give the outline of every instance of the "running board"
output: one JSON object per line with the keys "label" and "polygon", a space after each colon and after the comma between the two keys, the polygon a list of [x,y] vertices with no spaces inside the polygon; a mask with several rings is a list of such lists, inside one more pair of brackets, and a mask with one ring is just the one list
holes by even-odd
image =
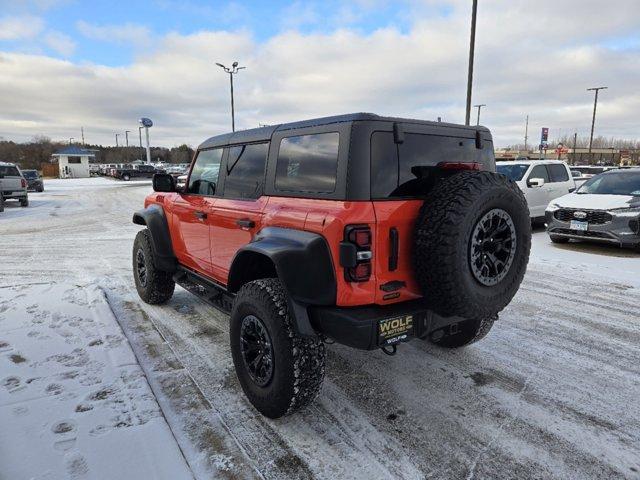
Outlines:
{"label": "running board", "polygon": [[201,275],[180,265],[173,277],[174,281],[183,288],[224,313],[228,314],[231,312],[234,295],[228,293],[224,287]]}

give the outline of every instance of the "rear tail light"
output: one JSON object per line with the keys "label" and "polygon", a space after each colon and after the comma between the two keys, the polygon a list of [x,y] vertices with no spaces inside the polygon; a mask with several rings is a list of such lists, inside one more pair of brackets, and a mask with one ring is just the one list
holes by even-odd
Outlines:
{"label": "rear tail light", "polygon": [[483,170],[483,164],[476,162],[440,162],[437,166],[443,170],[473,170],[478,171]]}
{"label": "rear tail light", "polygon": [[21,186],[22,188],[26,188],[27,186],[27,182],[23,177],[21,180]]}
{"label": "rear tail light", "polygon": [[372,254],[371,250],[372,236],[370,227],[365,225],[350,225],[345,228],[345,239],[340,244],[340,263],[345,272],[345,280],[352,282],[364,282],[370,279],[372,268]]}

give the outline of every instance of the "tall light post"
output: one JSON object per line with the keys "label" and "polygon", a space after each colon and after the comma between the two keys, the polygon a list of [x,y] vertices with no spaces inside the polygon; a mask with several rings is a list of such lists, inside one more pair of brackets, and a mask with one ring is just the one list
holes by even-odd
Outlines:
{"label": "tall light post", "polygon": [[116,147],[120,146],[119,145],[118,142],[118,138],[120,134],[115,133],[117,134],[115,134]]}
{"label": "tall light post", "polygon": [[141,117],[139,121],[141,127],[145,128],[146,142],[146,152],[147,164],[151,163],[150,147],[149,138],[149,128],[153,126],[153,123],[151,119],[145,117]]}
{"label": "tall light post", "polygon": [[477,8],[478,0],[473,0],[472,11],[472,16],[470,40],[468,74],[467,91],[466,108],[465,125],[470,125],[471,103],[472,92],[473,74],[476,28]]}
{"label": "tall light post", "polygon": [[128,130],[126,130],[125,133],[126,142],[126,146],[129,147],[128,137],[128,133],[130,133],[130,131]]}
{"label": "tall light post", "polygon": [[234,133],[235,129],[235,125],[234,102],[234,96],[233,75],[238,73],[239,70],[247,68],[245,67],[239,67],[237,61],[234,61],[231,68],[227,67],[220,63],[216,63],[216,65],[222,68],[225,72],[229,74],[230,78],[231,103],[232,130]]}
{"label": "tall light post", "polygon": [[477,124],[479,127],[480,121],[480,116],[481,108],[487,105],[485,104],[480,104],[476,105],[473,105],[475,106],[473,107],[478,109],[477,114]]}
{"label": "tall light post", "polygon": [[[592,151],[592,145],[594,130],[596,113],[598,97],[599,90],[607,89],[609,87],[604,86],[600,87],[587,88],[587,91],[595,91],[594,104],[592,121],[590,137],[589,146],[589,155]],[[590,163],[591,158],[588,162]]]}
{"label": "tall light post", "polygon": [[526,118],[525,129],[524,142],[524,146],[525,152],[527,151],[528,133],[528,127],[529,119],[529,115],[527,115]]}

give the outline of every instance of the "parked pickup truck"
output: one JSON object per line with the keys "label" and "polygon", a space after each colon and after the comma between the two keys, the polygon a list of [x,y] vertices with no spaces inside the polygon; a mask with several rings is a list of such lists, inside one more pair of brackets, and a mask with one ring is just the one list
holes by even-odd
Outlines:
{"label": "parked pickup truck", "polygon": [[115,171],[114,177],[127,181],[133,178],[152,178],[154,174],[159,173],[165,173],[164,169],[159,169],[151,165],[136,165],[125,168],[120,168]]}

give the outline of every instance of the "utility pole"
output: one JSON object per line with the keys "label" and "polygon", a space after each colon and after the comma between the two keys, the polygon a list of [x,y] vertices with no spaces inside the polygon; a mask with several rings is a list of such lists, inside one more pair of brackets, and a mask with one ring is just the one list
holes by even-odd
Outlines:
{"label": "utility pole", "polygon": [[230,78],[231,103],[232,130],[235,133],[235,125],[234,102],[234,93],[233,76],[238,73],[239,70],[247,68],[245,67],[239,67],[237,61],[234,61],[231,68],[229,68],[224,65],[220,63],[216,63],[216,65],[222,68],[225,72],[229,74]]}
{"label": "utility pole", "polygon": [[485,104],[480,104],[476,105],[473,105],[475,106],[473,107],[478,109],[477,114],[477,126],[479,126],[480,122],[480,116],[481,108],[487,105]]}
{"label": "utility pole", "polygon": [[573,149],[573,153],[572,164],[575,165],[576,157],[577,136],[577,132],[575,132],[574,135]]}
{"label": "utility pole", "polygon": [[472,11],[472,16],[470,40],[468,74],[467,91],[466,108],[465,125],[470,125],[471,102],[472,92],[473,74],[474,58],[475,44],[476,26],[477,8],[478,0],[473,0]]}
{"label": "utility pole", "polygon": [[81,129],[81,133],[82,143],[84,147],[85,142],[84,135],[84,131],[82,126]]}
{"label": "utility pole", "polygon": [[118,136],[121,135],[116,133],[115,136],[116,143],[116,147],[118,147],[119,146],[118,141]]}
{"label": "utility pole", "polygon": [[125,133],[126,142],[126,146],[129,147],[128,137],[128,133],[130,133],[130,131],[126,130]]}
{"label": "utility pole", "polygon": [[526,119],[525,129],[524,142],[524,147],[525,151],[527,151],[528,133],[528,129],[529,117],[527,114]]}
{"label": "utility pole", "polygon": [[[592,145],[594,130],[596,113],[598,97],[599,90],[607,89],[609,87],[604,86],[602,87],[598,87],[588,88],[587,91],[595,91],[594,104],[593,114],[592,121],[590,137],[589,146],[589,155],[592,151]],[[591,163],[591,154],[589,157],[589,163]]]}

